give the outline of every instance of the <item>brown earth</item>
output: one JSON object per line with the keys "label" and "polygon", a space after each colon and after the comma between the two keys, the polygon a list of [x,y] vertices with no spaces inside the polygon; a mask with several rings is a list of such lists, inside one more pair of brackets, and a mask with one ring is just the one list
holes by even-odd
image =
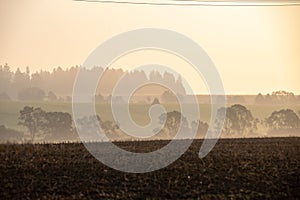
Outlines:
{"label": "brown earth", "polygon": [[[212,152],[202,160],[197,156],[202,140],[195,140],[187,152],[178,160],[164,169],[144,174],[131,174],[117,171],[106,166],[91,156],[82,144],[0,144],[0,199],[55,199],[59,198],[68,199],[87,199],[104,198],[115,199],[119,198],[126,199],[155,198],[172,199],[177,198],[184,199],[188,198],[213,199],[300,199],[300,138],[258,138],[256,139],[220,139]],[[140,152],[148,152],[165,145],[169,141],[150,141],[146,142],[118,142],[117,145],[125,149]]]}

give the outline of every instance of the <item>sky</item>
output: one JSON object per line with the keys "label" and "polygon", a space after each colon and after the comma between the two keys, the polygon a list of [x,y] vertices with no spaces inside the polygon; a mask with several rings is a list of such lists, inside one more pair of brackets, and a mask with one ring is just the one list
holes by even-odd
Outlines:
{"label": "sky", "polygon": [[[206,52],[212,60],[217,68],[221,77],[227,94],[245,94],[270,93],[277,90],[285,90],[300,94],[300,83],[299,79],[300,69],[300,6],[286,7],[255,7],[251,6],[237,7],[218,7],[206,6],[202,7],[131,5],[117,4],[107,4],[80,2],[69,0],[0,0],[0,65],[9,64],[12,70],[19,68],[23,71],[28,65],[32,72],[43,69],[49,71],[58,66],[65,68],[82,64],[91,52],[100,44],[115,35],[128,31],[141,28],[159,28],[172,30],[185,35],[199,44]],[[163,52],[143,51],[123,56],[110,67],[122,67],[127,69],[144,64],[151,63],[165,64],[177,71],[187,80],[197,93],[207,93],[205,85],[201,77],[194,73],[190,65],[173,55],[169,55]]]}

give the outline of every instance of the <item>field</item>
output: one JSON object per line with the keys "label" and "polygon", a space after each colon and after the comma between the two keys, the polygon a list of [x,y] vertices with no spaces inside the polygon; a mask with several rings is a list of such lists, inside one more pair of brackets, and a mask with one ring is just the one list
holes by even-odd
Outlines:
{"label": "field", "polygon": [[[198,152],[203,140],[195,140],[187,152],[178,160],[164,169],[144,174],[129,174],[114,170],[105,166],[89,154],[82,144],[0,144],[0,199],[7,199],[49,199],[66,198],[70,199],[89,198],[129,199],[134,198],[165,198],[169,199],[180,198],[223,199],[300,199],[300,138],[295,138],[271,138],[249,139],[221,139],[207,157],[203,159],[198,158]],[[120,147],[131,151],[142,152],[152,151],[168,143],[168,141],[148,141],[146,142],[121,142],[115,143]]]}
{"label": "field", "polygon": [[[17,125],[18,123],[19,111],[25,106],[29,106],[40,107],[44,110],[49,111],[58,111],[72,113],[72,107],[71,103],[53,102],[30,102],[8,101],[0,101],[0,125],[4,125],[9,128],[20,130],[25,130],[21,128],[23,127]],[[276,110],[285,109],[289,108],[294,110],[295,112],[300,111],[300,105],[293,105],[289,106],[285,105],[253,105],[245,104],[246,107],[252,112],[253,116],[260,119],[264,119],[271,115],[272,112]],[[135,120],[137,124],[144,125],[148,123],[150,119],[148,115],[148,111],[151,105],[148,104],[134,104],[130,105],[130,109],[132,116],[133,120]],[[96,104],[96,112],[100,116],[102,120],[108,120],[112,121],[113,119],[110,106],[109,104]],[[199,104],[200,113],[200,117],[201,121],[209,122],[210,118],[210,104]],[[178,104],[163,104],[163,105],[167,111],[179,110]]]}

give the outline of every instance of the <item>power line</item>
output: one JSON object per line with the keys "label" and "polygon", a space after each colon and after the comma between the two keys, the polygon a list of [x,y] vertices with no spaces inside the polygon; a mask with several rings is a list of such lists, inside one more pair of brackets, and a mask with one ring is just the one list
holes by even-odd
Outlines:
{"label": "power line", "polygon": [[[243,1],[239,0],[235,1],[213,1],[191,0],[169,0],[169,2],[145,2],[129,1],[107,0],[74,0],[72,1],[85,2],[93,3],[112,4],[123,4],[138,5],[142,5],[163,6],[228,6],[230,7],[235,6],[239,6],[243,7],[248,6],[300,6],[300,1],[291,1],[287,2],[281,1],[272,1],[274,2],[266,1]],[[178,2],[176,3],[173,2]]]}

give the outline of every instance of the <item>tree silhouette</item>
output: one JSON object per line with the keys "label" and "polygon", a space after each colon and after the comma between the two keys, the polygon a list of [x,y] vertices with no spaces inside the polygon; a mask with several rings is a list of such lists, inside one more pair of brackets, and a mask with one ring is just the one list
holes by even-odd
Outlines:
{"label": "tree silhouette", "polygon": [[156,98],[155,97],[151,105],[153,105],[160,104],[159,100]]}
{"label": "tree silhouette", "polygon": [[69,136],[73,132],[72,125],[72,119],[70,113],[56,112],[47,112],[38,107],[37,108],[26,106],[20,111],[19,124],[24,126],[28,129],[32,143],[36,138],[38,136],[51,140],[64,139]]}
{"label": "tree silhouette", "polygon": [[61,112],[46,112],[45,117],[46,121],[42,129],[46,135],[46,139],[53,140],[61,140],[70,139],[72,132],[73,134],[72,122],[72,118],[70,114],[69,113]]}
{"label": "tree silhouette", "polygon": [[4,66],[0,65],[0,93],[5,93],[3,92],[7,93],[11,88],[10,83],[12,80],[13,74],[10,69],[10,68],[6,63]]}
{"label": "tree silhouette", "polygon": [[40,108],[35,108],[27,106],[25,106],[20,112],[19,121],[20,119],[19,124],[25,126],[28,130],[30,134],[30,138],[32,142],[33,142],[38,134],[42,131],[45,126],[46,122],[46,117],[45,119],[46,112]]}
{"label": "tree silhouette", "polygon": [[77,128],[78,128],[82,129],[85,134],[85,137],[87,140],[94,139],[95,134],[94,130],[99,128],[99,125],[101,128],[108,137],[112,136],[113,137],[115,135],[109,135],[116,133],[116,132],[119,128],[119,124],[111,121],[102,121],[100,117],[97,115],[93,115],[89,116],[85,116],[80,119],[77,120]]}
{"label": "tree silhouette", "polygon": [[[48,94],[51,91],[57,95],[58,99],[62,99],[61,97],[69,96],[72,94],[74,82],[78,71],[80,70],[88,76],[103,73],[96,91],[97,94],[101,93],[104,96],[108,96],[112,94],[113,89],[122,76],[127,80],[131,82],[136,83],[151,81],[156,81],[163,82],[176,86],[176,91],[180,94],[186,94],[180,76],[176,81],[173,74],[166,72],[163,77],[159,71],[151,71],[148,78],[145,71],[141,70],[136,70],[131,72],[125,71],[122,69],[114,69],[106,68],[104,71],[102,67],[95,67],[91,69],[81,68],[77,66],[65,69],[60,67],[54,68],[51,72],[43,70],[37,71],[31,74],[28,66],[25,72],[22,72],[19,68],[14,72],[11,71],[9,66],[6,63],[4,66],[0,66],[0,93],[4,92],[14,99],[18,98],[18,93],[25,88],[39,88]],[[163,92],[163,89],[156,89],[156,93],[159,94]],[[149,95],[147,92],[145,95]]]}
{"label": "tree silhouette", "polygon": [[227,108],[220,108],[218,111],[217,116],[217,123],[223,118],[225,113],[225,121],[223,127],[223,132],[228,135],[235,135],[233,134],[240,135],[245,135],[245,134],[254,132],[257,128],[256,123],[257,125],[257,119],[254,119],[250,110],[248,110],[245,106],[238,104],[236,104],[232,106]]}
{"label": "tree silhouette", "polygon": [[206,133],[207,133],[209,126],[206,122],[203,122],[199,120],[195,121],[194,120],[191,124],[191,126],[192,130],[196,130],[197,134],[197,136],[195,137],[202,138],[203,138],[205,134]]}
{"label": "tree silhouette", "polygon": [[177,97],[171,92],[173,91],[167,90],[161,95],[161,99],[164,100],[162,101],[166,103],[175,102],[177,101]]}
{"label": "tree silhouette", "polygon": [[106,134],[109,134],[114,133],[118,128],[119,130],[119,126],[115,123],[111,121],[105,121],[101,123],[101,127],[104,131]]}
{"label": "tree silhouette", "polygon": [[12,89],[13,89],[15,94],[16,94],[24,88],[29,87],[30,87],[30,77],[25,72],[21,72],[21,71],[18,67],[13,77],[12,85]]}
{"label": "tree silhouette", "polygon": [[265,99],[261,93],[259,93],[255,98],[255,103],[257,104],[261,104],[265,103]]}
{"label": "tree silhouette", "polygon": [[270,132],[274,132],[289,131],[294,131],[300,128],[300,120],[296,113],[293,110],[289,109],[281,109],[283,110],[275,111],[265,120],[265,121],[267,125],[270,129]]}
{"label": "tree silhouette", "polygon": [[294,95],[294,93],[285,91],[283,90],[278,90],[280,91],[275,91],[270,94],[272,95],[268,94],[264,97],[260,92],[255,98],[255,103],[258,104],[280,104],[282,105],[300,103],[300,101],[297,100],[297,96]]}
{"label": "tree silhouette", "polygon": [[[166,130],[169,137],[174,137],[179,130],[180,125],[181,125],[183,130],[187,130],[188,128],[188,123],[187,119],[179,112],[177,111],[173,111],[165,114],[162,114],[159,118],[159,123],[162,124],[165,122],[164,126],[164,130]],[[182,121],[182,125],[181,123]]]}

